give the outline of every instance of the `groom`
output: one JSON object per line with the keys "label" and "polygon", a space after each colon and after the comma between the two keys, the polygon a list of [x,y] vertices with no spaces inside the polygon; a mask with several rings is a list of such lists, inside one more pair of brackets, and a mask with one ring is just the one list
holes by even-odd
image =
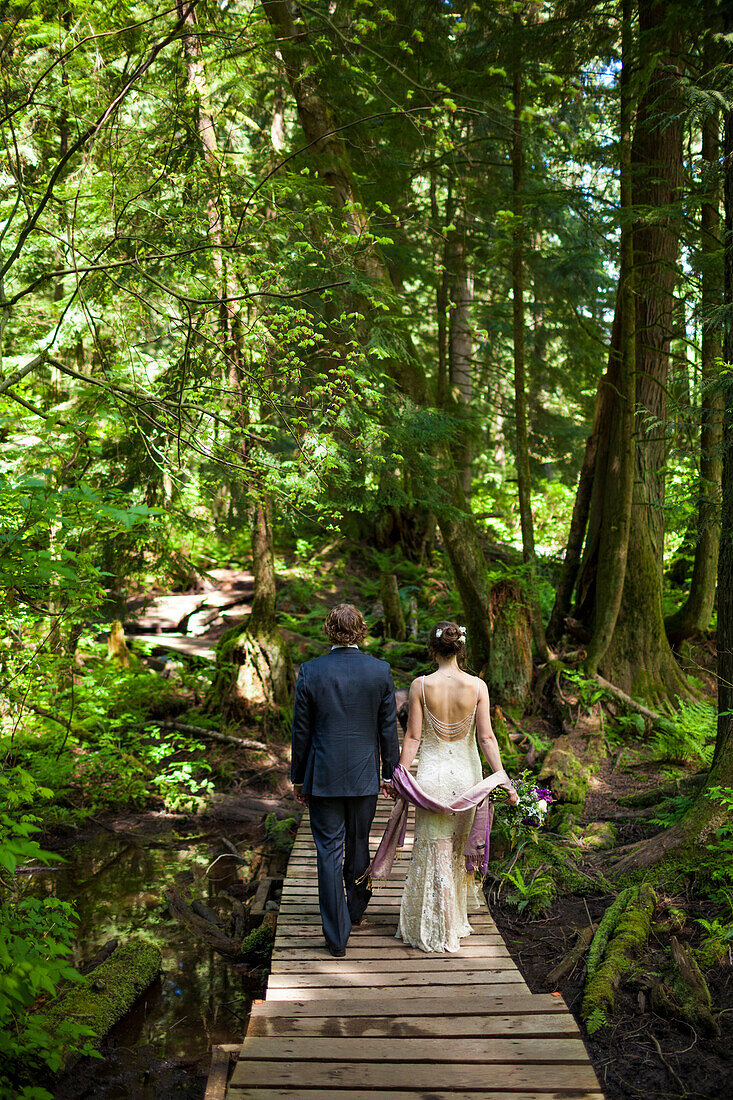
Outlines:
{"label": "groom", "polygon": [[380,788],[380,757],[383,794],[399,759],[394,686],[389,664],[360,651],[359,647],[368,632],[362,613],[351,604],[339,604],[329,612],[323,627],[332,647],[329,653],[301,665],[297,681],[293,711],[291,777],[297,799],[309,807],[311,828],[317,852],[319,903],[326,944],[332,956],[343,957],[351,928],[361,920],[372,892],[366,884],[357,882],[370,864],[369,835]]}

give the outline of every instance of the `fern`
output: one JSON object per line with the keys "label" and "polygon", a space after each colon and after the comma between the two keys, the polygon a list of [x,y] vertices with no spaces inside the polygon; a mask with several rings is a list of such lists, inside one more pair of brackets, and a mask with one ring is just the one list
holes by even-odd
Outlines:
{"label": "fern", "polygon": [[716,734],[717,720],[717,709],[709,702],[684,700],[677,697],[678,709],[669,717],[658,723],[655,728],[655,750],[660,759],[670,760],[681,764],[698,763],[707,766],[711,763]]}
{"label": "fern", "polygon": [[605,1011],[599,1008],[593,1010],[586,1022],[586,1028],[589,1035],[593,1035],[608,1023],[607,1017]]}

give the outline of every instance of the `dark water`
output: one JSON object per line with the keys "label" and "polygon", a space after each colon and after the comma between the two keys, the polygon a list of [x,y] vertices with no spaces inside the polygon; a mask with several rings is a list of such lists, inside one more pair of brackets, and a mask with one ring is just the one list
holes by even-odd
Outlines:
{"label": "dark water", "polygon": [[[162,950],[163,974],[106,1039],[103,1049],[104,1060],[85,1059],[57,1085],[55,1100],[118,1100],[182,1100],[203,1096],[212,1043],[237,1043],[243,1036],[252,996],[258,993],[262,975],[248,975],[211,950],[167,912],[163,891],[168,886],[193,887],[192,894],[215,903],[237,882],[237,860],[227,857],[210,864],[227,851],[217,834],[189,838],[171,833],[130,837],[106,833],[62,851],[67,862],[59,869],[34,877],[33,890],[39,894],[52,894],[74,903],[79,915],[75,965],[90,959],[109,939],[139,936],[157,944]],[[227,829],[227,836],[240,850],[247,847],[247,835]]]}

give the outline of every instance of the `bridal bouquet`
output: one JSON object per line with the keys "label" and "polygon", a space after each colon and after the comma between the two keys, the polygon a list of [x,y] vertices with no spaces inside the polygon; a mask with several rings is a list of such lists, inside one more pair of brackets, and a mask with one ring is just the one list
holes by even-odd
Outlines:
{"label": "bridal bouquet", "polygon": [[516,837],[531,830],[541,827],[545,821],[554,797],[550,790],[537,786],[526,769],[512,780],[520,800],[516,806],[512,806],[505,802],[498,803],[496,808],[502,822]]}

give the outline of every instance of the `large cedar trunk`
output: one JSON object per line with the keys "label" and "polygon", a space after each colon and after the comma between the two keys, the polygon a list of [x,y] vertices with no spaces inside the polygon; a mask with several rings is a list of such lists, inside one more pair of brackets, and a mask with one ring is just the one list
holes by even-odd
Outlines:
{"label": "large cedar trunk", "polygon": [[[702,292],[702,330],[701,368],[703,393],[701,402],[699,495],[693,573],[688,597],[682,607],[666,621],[667,636],[675,646],[696,632],[708,629],[714,608],[720,534],[719,498],[722,472],[722,432],[723,400],[716,384],[721,347],[717,320],[710,316],[720,308],[722,266],[720,262],[721,250],[718,172],[719,146],[719,118],[716,110],[704,122],[702,132],[702,156],[707,165],[708,179],[708,194],[702,204],[701,216]],[[712,58],[705,68],[712,69]]]}
{"label": "large cedar trunk", "polygon": [[[448,353],[451,391],[459,413],[466,413],[471,401],[473,380],[471,311],[473,300],[473,277],[468,267],[467,254],[467,231],[465,224],[448,234],[448,250],[450,301]],[[456,450],[456,459],[463,491],[466,497],[470,498],[472,471],[472,442],[469,424],[462,431]]]}
{"label": "large cedar trunk", "polygon": [[[678,234],[673,207],[679,196],[682,156],[677,61],[680,35],[665,24],[665,9],[661,0],[642,0],[638,8],[642,58],[648,62],[654,57],[654,68],[638,109],[632,152],[633,202],[648,213],[635,227],[633,236],[636,300],[636,434],[634,490],[624,587],[615,630],[600,666],[603,675],[627,692],[656,704],[689,691],[677,666],[665,634],[662,610],[662,567],[664,524],[664,469],[666,462],[666,401],[670,341],[674,328],[674,288],[677,276]],[[606,597],[596,586],[599,545],[609,492],[608,478],[615,477],[613,455],[600,456],[611,424],[619,420],[612,356],[601,415],[600,443],[590,509],[584,559],[578,586],[578,615],[592,630],[598,602]],[[621,325],[616,323],[614,338],[621,342]]]}
{"label": "large cedar trunk", "polygon": [[[728,373],[724,378],[722,486],[722,530],[718,568],[717,675],[718,687],[718,726],[713,762],[705,784],[689,811],[678,824],[654,837],[628,848],[616,866],[622,872],[632,867],[644,867],[659,861],[672,852],[686,849],[693,858],[721,826],[730,825],[730,809],[710,792],[716,787],[733,788],[733,381]],[[726,363],[733,363],[733,116],[729,111],[725,120],[724,160],[725,164],[724,195],[725,220],[724,247],[724,301],[726,321],[723,357]]]}

